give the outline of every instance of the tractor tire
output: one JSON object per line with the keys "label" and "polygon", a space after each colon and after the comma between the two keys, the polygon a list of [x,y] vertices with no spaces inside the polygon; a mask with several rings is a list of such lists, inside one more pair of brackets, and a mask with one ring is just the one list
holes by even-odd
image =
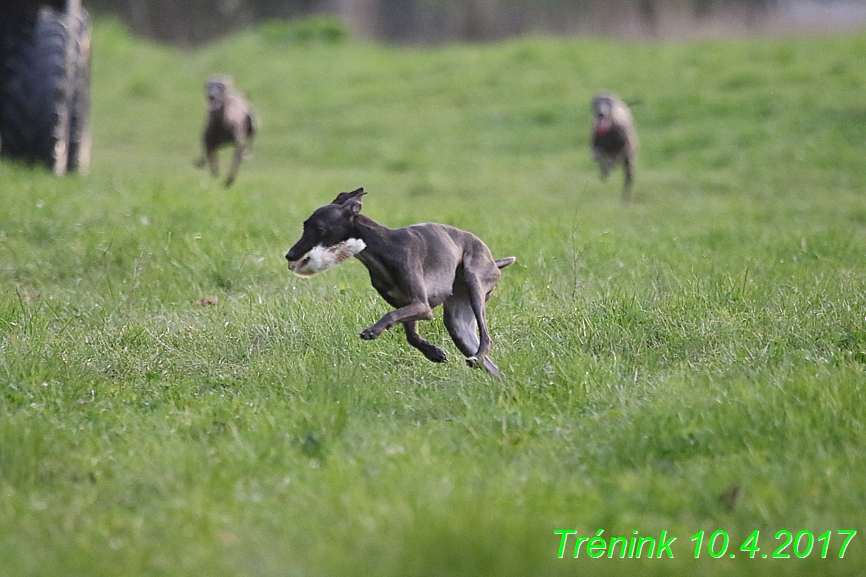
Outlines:
{"label": "tractor tire", "polygon": [[44,7],[35,18],[22,18],[7,24],[3,46],[0,50],[3,82],[0,88],[0,157],[21,161],[29,165],[42,164],[62,176],[67,170],[86,166],[89,155],[89,82],[90,26],[86,16],[70,16]]}

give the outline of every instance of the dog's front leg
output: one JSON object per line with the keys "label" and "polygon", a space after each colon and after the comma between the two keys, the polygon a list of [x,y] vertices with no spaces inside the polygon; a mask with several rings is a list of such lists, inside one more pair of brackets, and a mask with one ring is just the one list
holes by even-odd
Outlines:
{"label": "dog's front leg", "polygon": [[362,331],[359,336],[365,340],[372,340],[376,338],[384,331],[399,323],[403,323],[420,320],[432,320],[433,316],[432,311],[427,303],[422,301],[414,301],[408,305],[395,310],[383,316],[378,322]]}
{"label": "dog's front leg", "polygon": [[231,167],[225,183],[225,187],[230,187],[236,179],[244,154],[245,144],[243,140],[240,140],[236,142],[233,154]]}
{"label": "dog's front leg", "polygon": [[216,146],[205,151],[205,155],[207,164],[210,168],[211,174],[215,177],[219,176],[219,163]]}

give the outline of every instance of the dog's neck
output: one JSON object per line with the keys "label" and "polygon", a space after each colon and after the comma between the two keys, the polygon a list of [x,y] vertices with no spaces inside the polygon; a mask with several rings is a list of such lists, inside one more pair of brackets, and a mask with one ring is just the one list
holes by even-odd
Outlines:
{"label": "dog's neck", "polygon": [[370,218],[362,214],[357,214],[354,219],[353,236],[360,238],[366,242],[369,240],[373,242],[387,237],[392,230],[376,222]]}
{"label": "dog's neck", "polygon": [[390,274],[386,265],[387,254],[382,248],[389,246],[388,237],[394,230],[377,223],[365,215],[359,214],[355,217],[355,232],[357,237],[364,241],[366,248],[354,256],[368,269],[372,278],[390,279]]}

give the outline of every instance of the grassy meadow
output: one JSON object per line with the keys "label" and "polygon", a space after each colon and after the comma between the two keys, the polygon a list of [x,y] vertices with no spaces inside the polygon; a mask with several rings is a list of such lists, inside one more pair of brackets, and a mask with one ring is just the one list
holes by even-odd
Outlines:
{"label": "grassy meadow", "polygon": [[[866,551],[866,35],[663,43],[529,37],[495,44],[415,48],[384,47],[329,35],[327,25],[267,25],[191,52],[131,39],[115,21],[98,21],[93,38],[93,162],[89,175],[63,178],[5,163],[0,169],[0,576],[258,576],[863,575]],[[391,227],[436,220],[474,231],[500,256],[516,255],[487,306],[501,380],[465,366],[438,318],[418,328],[450,355],[448,364],[430,364],[395,329],[368,343],[357,335],[388,310],[357,260],[308,281],[289,275],[283,257],[313,209],[358,186],[366,187],[364,213]],[[211,72],[231,73],[258,110],[263,125],[254,152],[230,190],[194,166],[205,109],[203,82]],[[599,89],[617,90],[632,106],[641,140],[633,205],[620,204],[621,171],[602,183],[588,151],[591,95]],[[589,558],[586,547],[573,559],[574,536],[559,559],[560,530],[591,537],[675,536],[671,559]],[[753,560],[741,547],[756,530],[761,534]],[[844,530],[858,531],[840,560]],[[706,531],[699,559],[691,537]]]}

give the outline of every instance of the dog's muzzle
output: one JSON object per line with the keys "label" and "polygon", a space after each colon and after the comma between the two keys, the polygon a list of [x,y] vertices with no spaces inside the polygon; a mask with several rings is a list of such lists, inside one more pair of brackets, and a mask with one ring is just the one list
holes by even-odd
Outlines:
{"label": "dog's muzzle", "polygon": [[327,248],[320,246],[315,247],[297,260],[288,262],[288,267],[291,272],[300,277],[308,278],[326,271],[337,266],[349,258],[357,254],[367,247],[361,239],[352,238]]}

